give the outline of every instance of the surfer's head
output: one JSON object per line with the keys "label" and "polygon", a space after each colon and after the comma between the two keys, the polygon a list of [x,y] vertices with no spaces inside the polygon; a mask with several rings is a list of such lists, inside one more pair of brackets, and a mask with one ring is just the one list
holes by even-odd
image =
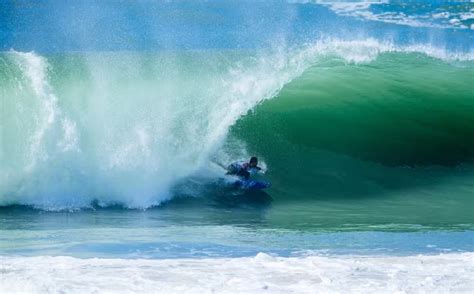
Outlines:
{"label": "surfer's head", "polygon": [[252,167],[256,167],[258,164],[258,158],[256,157],[251,157],[249,162],[249,166]]}

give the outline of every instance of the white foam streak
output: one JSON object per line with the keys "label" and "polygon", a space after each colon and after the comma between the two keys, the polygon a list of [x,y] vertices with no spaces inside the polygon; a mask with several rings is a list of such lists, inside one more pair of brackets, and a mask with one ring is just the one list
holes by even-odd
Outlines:
{"label": "white foam streak", "polygon": [[69,257],[2,257],[1,269],[2,277],[0,293],[91,293],[95,292],[108,293],[150,293],[155,292],[178,293],[259,293],[339,293],[469,293],[474,287],[474,253],[458,253],[429,256],[383,257],[362,257],[340,256],[326,257],[314,256],[289,258],[273,257],[260,252],[256,257],[234,258],[200,259],[131,260],[119,259],[80,259]]}
{"label": "white foam streak", "polygon": [[47,82],[46,75],[47,65],[44,59],[30,52],[28,53],[14,52],[19,58],[19,65],[23,72],[26,78],[30,80],[32,89],[40,101],[42,113],[36,117],[36,130],[30,141],[30,164],[26,166],[26,171],[31,171],[34,167],[38,159],[42,157],[44,160],[47,155],[43,153],[41,157],[39,156],[42,142],[46,132],[54,122],[57,115],[56,110],[57,99],[55,95],[51,93],[49,85]]}
{"label": "white foam streak", "polygon": [[19,66],[23,73],[25,78],[31,82],[29,84],[41,106],[35,118],[35,130],[33,135],[30,139],[30,146],[29,163],[25,169],[29,172],[33,171],[39,159],[43,161],[48,160],[48,151],[45,142],[47,134],[52,129],[59,118],[62,118],[61,123],[63,138],[58,144],[63,152],[73,150],[77,150],[77,132],[75,122],[64,116],[61,112],[58,106],[58,99],[49,83],[47,71],[49,66],[46,59],[31,52],[24,53],[20,52],[12,51],[13,54],[17,56],[17,61]]}

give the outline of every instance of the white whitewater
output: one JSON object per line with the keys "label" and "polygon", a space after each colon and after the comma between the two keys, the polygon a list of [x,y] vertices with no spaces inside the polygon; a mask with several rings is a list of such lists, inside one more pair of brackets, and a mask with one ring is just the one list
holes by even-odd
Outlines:
{"label": "white whitewater", "polygon": [[69,257],[3,257],[1,265],[2,279],[0,286],[0,292],[5,293],[175,293],[363,293],[471,293],[474,288],[474,253],[455,253],[432,256],[379,257],[347,256],[322,257],[316,256],[293,258],[273,257],[259,252],[258,256],[241,258],[139,260],[115,259],[80,259]]}

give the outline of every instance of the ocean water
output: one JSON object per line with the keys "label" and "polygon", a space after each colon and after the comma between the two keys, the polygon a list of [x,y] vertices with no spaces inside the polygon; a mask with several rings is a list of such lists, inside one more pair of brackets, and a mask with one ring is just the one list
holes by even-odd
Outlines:
{"label": "ocean water", "polygon": [[[474,287],[474,63],[473,4],[465,1],[447,3],[384,1],[356,2],[311,1],[22,1],[0,3],[0,271],[2,292],[78,293],[91,292],[310,292],[405,292],[470,292]],[[266,173],[255,177],[272,182],[271,188],[255,192],[228,190],[221,182],[227,164],[257,155]]]}

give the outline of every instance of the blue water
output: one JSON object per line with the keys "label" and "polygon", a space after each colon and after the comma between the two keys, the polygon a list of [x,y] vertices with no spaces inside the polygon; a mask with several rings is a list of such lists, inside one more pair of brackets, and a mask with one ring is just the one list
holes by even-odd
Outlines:
{"label": "blue water", "polygon": [[1,224],[1,250],[3,254],[31,256],[41,255],[89,257],[130,258],[180,258],[233,257],[252,256],[260,252],[264,252],[280,256],[329,255],[341,254],[362,255],[397,255],[430,254],[456,252],[470,252],[474,250],[474,234],[472,230],[464,230],[460,227],[453,230],[442,230],[417,226],[388,225],[359,228],[349,225],[333,227],[312,225],[312,229],[294,229],[290,225],[286,228],[275,226],[262,209],[225,209],[228,218],[222,216],[222,208],[214,212],[214,219],[211,214],[213,209],[207,208],[207,213],[197,210],[179,211],[188,213],[186,217],[180,217],[179,213],[160,208],[144,211],[129,211],[118,209],[72,212],[42,212],[16,208],[8,211],[2,210]]}

